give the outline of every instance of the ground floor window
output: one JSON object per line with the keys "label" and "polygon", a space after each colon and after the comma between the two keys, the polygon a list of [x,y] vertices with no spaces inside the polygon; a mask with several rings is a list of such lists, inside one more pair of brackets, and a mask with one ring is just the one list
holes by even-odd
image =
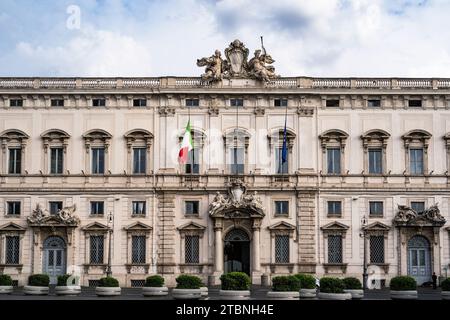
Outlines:
{"label": "ground floor window", "polygon": [[90,263],[93,264],[103,264],[104,262],[104,236],[102,235],[91,235],[90,238]]}
{"label": "ground floor window", "polygon": [[328,263],[342,263],[343,261],[342,256],[343,258],[342,249],[342,236],[340,235],[329,235],[328,238]]}
{"label": "ground floor window", "polygon": [[6,239],[6,255],[5,260],[6,264],[19,264],[20,242],[20,237],[18,236],[7,236]]}
{"label": "ground floor window", "polygon": [[278,263],[289,263],[289,235],[279,235],[275,236],[275,262]]}
{"label": "ground floor window", "polygon": [[147,263],[146,262],[146,236],[132,236],[132,263],[141,264]]}
{"label": "ground floor window", "polygon": [[185,263],[199,263],[199,236],[196,236],[186,235],[185,240]]}
{"label": "ground floor window", "polygon": [[381,264],[385,262],[385,257],[384,259],[385,254],[384,241],[384,236],[382,235],[380,236],[370,236],[369,240],[370,242],[370,263],[379,264]]}

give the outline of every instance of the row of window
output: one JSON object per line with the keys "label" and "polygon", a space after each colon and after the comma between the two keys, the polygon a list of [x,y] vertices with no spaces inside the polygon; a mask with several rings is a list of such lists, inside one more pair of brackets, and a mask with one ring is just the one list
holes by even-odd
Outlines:
{"label": "row of window", "polygon": [[[342,201],[337,201],[333,200],[331,201],[327,201],[327,215],[334,217],[341,217],[343,213],[342,206]],[[384,205],[383,201],[369,201],[369,216],[376,217],[383,217],[384,213]],[[417,212],[423,212],[425,209],[425,201],[410,201],[410,207]]]}
{"label": "row of window", "polygon": [[[368,237],[369,245],[370,263],[375,264],[385,264],[385,239],[384,235],[372,235]],[[343,239],[342,235],[328,235],[328,263],[335,264],[340,264],[344,263],[343,258]]]}
{"label": "row of window", "polygon": [[[381,107],[381,99],[377,98],[370,98],[372,99],[367,99],[367,107],[372,108],[377,108]],[[408,107],[415,108],[421,108],[422,106],[422,99],[420,98],[415,98],[411,99],[408,99]],[[325,106],[328,107],[333,108],[340,107],[340,99],[328,98],[330,99],[326,99]]]}

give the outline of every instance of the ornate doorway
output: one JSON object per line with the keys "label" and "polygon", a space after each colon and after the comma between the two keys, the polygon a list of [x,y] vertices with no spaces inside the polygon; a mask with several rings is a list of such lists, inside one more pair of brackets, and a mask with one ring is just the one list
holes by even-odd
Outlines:
{"label": "ornate doorway", "polygon": [[417,235],[408,240],[408,274],[416,279],[418,286],[426,282],[431,281],[431,267],[430,250],[430,246],[429,242],[426,238],[422,236]]}
{"label": "ornate doorway", "polygon": [[238,271],[239,272],[244,272],[250,275],[250,240],[248,234],[244,230],[235,228],[228,232],[225,237],[224,254],[224,267],[225,273]]}
{"label": "ornate doorway", "polygon": [[43,247],[43,273],[48,274],[50,278],[50,284],[57,284],[57,275],[62,275],[66,273],[66,245],[64,240],[59,237],[52,236],[47,238],[44,242]]}

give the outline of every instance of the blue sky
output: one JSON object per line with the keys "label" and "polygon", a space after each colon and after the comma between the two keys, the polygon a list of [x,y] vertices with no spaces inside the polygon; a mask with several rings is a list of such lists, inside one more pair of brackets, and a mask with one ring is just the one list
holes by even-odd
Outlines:
{"label": "blue sky", "polygon": [[[233,39],[240,38],[252,52],[260,46],[259,37],[263,34],[265,47],[275,60],[276,72],[283,76],[371,76],[450,77],[450,20],[447,16],[450,11],[450,1],[414,0],[276,0],[222,0],[178,0],[0,0],[0,76],[161,76],[170,75],[197,76],[203,71],[194,64],[197,58],[211,55],[215,49],[224,50]],[[70,8],[79,8],[80,15],[74,15]]]}

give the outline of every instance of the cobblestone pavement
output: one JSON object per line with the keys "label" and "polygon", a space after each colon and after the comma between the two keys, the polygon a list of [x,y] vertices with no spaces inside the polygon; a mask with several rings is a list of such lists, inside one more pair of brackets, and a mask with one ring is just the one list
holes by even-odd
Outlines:
{"label": "cobblestone pavement", "polygon": [[[15,288],[13,293],[9,295],[0,295],[0,300],[100,300],[160,300],[173,299],[170,294],[165,297],[144,297],[141,292],[141,288],[122,288],[122,292],[121,296],[113,297],[97,297],[94,288],[87,287],[83,287],[81,295],[75,297],[59,296],[55,295],[53,286],[50,289],[50,294],[46,296],[28,296],[23,294],[22,288]],[[440,289],[434,290],[431,288],[418,288],[418,294],[419,300],[441,300],[441,293]],[[364,300],[390,300],[389,289],[385,289],[381,290],[366,290]],[[269,290],[267,287],[253,286],[252,288],[251,299],[258,300],[269,300],[266,295]],[[219,287],[210,287],[207,300],[219,300]]]}

